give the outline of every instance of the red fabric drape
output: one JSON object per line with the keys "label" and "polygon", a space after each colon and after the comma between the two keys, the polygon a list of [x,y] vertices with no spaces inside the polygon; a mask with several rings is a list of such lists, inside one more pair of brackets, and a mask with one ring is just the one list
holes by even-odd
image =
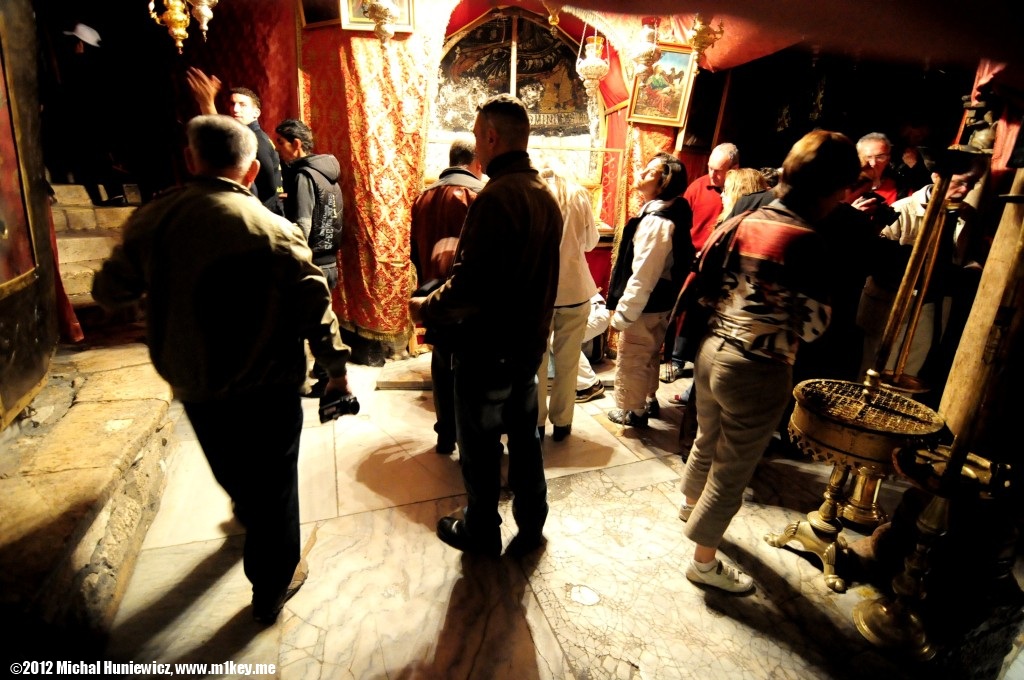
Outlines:
{"label": "red fabric drape", "polygon": [[56,234],[53,219],[52,210],[47,211],[49,226],[50,241],[53,257],[56,306],[59,336],[64,342],[79,342],[84,339],[84,333],[72,304],[67,294],[61,277]]}
{"label": "red fabric drape", "polygon": [[204,41],[191,25],[185,53],[189,64],[200,68],[210,75],[218,75],[225,88],[241,86],[254,90],[262,99],[260,125],[273,138],[273,130],[282,120],[299,115],[297,97],[298,70],[295,7],[287,2],[258,2],[254,0],[235,0],[218,4],[210,29],[209,41]]}
{"label": "red fabric drape", "polygon": [[[617,200],[619,194],[620,176],[623,166],[622,157],[613,153],[609,153],[602,171],[602,203],[600,219],[611,226],[620,226],[620,207]],[[606,109],[627,101],[630,93],[625,84],[619,56],[614,50],[610,50],[608,75],[601,81],[600,90]],[[605,147],[611,149],[624,149],[627,125],[625,107],[606,116],[606,128]]]}
{"label": "red fabric drape", "polygon": [[[1013,150],[1021,127],[1021,118],[1020,111],[1015,109],[1012,100],[1003,105],[1001,109],[994,112],[997,117],[995,124],[995,137],[992,153],[990,172],[993,184],[1001,190],[1006,178],[1015,174],[1015,169],[1006,167]],[[972,103],[983,99],[981,88],[991,84],[998,94],[1000,74],[1005,71],[1007,64],[982,59],[978,68],[972,93]],[[962,120],[958,136],[958,141],[963,133],[965,120]]]}
{"label": "red fabric drape", "polygon": [[342,164],[342,187],[345,200],[342,246],[339,256],[339,285],[335,292],[334,308],[343,326],[367,338],[389,342],[404,339],[411,327],[408,315],[408,302],[415,276],[410,260],[409,236],[411,206],[420,190],[420,179],[423,174],[429,101],[425,94],[434,88],[445,27],[456,0],[436,0],[430,12],[417,15],[415,33],[397,35],[383,45],[370,31],[344,31],[334,26],[305,31],[303,38],[302,69],[308,74],[310,124],[317,135],[317,151],[336,154]]}

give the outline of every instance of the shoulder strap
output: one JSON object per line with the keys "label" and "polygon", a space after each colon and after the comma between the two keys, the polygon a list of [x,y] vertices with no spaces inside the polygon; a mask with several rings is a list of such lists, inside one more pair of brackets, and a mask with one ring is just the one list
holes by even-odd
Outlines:
{"label": "shoulder strap", "polygon": [[724,256],[721,261],[720,266],[724,267],[735,247],[736,237],[740,225],[752,211],[745,211],[739,215],[724,222],[714,230],[694,260],[693,269],[686,278],[679,292],[670,318],[675,318],[698,300],[698,276],[708,273],[705,265],[708,261],[708,253],[716,250],[715,246],[721,243],[725,248]]}

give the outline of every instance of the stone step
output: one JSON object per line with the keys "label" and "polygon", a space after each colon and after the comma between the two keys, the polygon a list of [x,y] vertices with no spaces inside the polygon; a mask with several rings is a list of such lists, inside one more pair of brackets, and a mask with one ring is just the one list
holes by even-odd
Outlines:
{"label": "stone step", "polygon": [[64,206],[54,205],[52,209],[55,231],[59,234],[69,231],[78,231],[99,229],[106,230],[119,230],[135,210],[136,206],[118,206],[104,207],[82,206]]}
{"label": "stone step", "polygon": [[62,266],[71,263],[75,263],[92,260],[102,260],[108,258],[119,239],[111,233],[91,230],[79,232],[70,232],[63,234],[57,238],[58,259]]}
{"label": "stone step", "polygon": [[108,207],[97,207],[95,210],[96,216],[97,228],[102,229],[113,229],[120,230],[123,225],[134,212],[138,208],[135,206],[112,206]]}
{"label": "stone step", "polygon": [[162,494],[170,448],[167,437],[181,409],[172,409],[170,387],[156,374],[143,343],[73,351],[60,348],[51,362],[46,384],[34,400],[24,421],[7,430],[14,435],[6,442],[0,488],[4,511],[0,515],[0,590],[2,603],[62,630],[75,630],[75,635],[103,634],[117,609]]}
{"label": "stone step", "polygon": [[92,202],[88,193],[84,186],[80,185],[58,184],[51,185],[54,192],[54,197],[58,205],[63,206],[67,205],[92,206]]}
{"label": "stone step", "polygon": [[103,259],[65,263],[61,263],[61,277],[65,290],[69,297],[88,295],[91,302],[91,293],[92,283],[96,273],[102,267]]}

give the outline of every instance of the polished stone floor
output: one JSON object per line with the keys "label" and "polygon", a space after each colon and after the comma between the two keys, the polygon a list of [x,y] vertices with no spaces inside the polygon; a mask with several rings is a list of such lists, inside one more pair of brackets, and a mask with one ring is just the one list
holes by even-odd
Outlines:
{"label": "polished stone floor", "polygon": [[[576,408],[572,435],[563,442],[544,441],[550,507],[546,549],[521,561],[466,556],[440,542],[433,533],[438,517],[457,511],[464,499],[457,458],[435,454],[431,395],[426,386],[427,355],[379,368],[352,365],[349,380],[362,405],[361,413],[320,425],[314,400],[304,400],[306,419],[300,462],[302,527],[311,575],[304,588],[288,603],[276,625],[261,628],[251,620],[249,587],[241,566],[242,529],[232,518],[229,500],[214,480],[184,416],[177,421],[167,488],[114,623],[106,658],[116,661],[264,665],[253,670],[285,679],[382,679],[813,678],[914,677],[858,634],[853,622],[854,606],[879,594],[872,586],[853,582],[842,595],[826,588],[817,557],[789,548],[772,548],[763,539],[819,506],[830,467],[784,457],[763,459],[721,551],[754,577],[755,592],[738,596],[696,586],[683,576],[693,548],[676,516],[683,463],[676,444],[679,412],[667,399],[686,385],[687,377],[659,388],[663,417],[641,431],[614,425],[604,414],[614,406],[612,393]],[[880,501],[891,511],[903,487],[894,481],[885,483]],[[505,542],[515,533],[508,499],[502,502]],[[237,677],[238,669],[206,668],[210,677]],[[612,377],[607,362],[602,377]]]}

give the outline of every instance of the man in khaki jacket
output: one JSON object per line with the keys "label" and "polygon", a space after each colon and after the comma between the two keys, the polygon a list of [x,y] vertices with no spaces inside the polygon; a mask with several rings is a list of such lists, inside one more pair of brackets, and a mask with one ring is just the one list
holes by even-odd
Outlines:
{"label": "man in khaki jacket", "polygon": [[92,296],[107,308],[145,300],[150,354],[155,367],[181,401],[214,474],[233,501],[236,515],[247,529],[243,568],[253,587],[253,616],[261,624],[275,621],[286,600],[303,584],[306,569],[300,563],[297,465],[302,419],[299,389],[305,378],[304,338],[331,377],[325,391],[347,393],[346,364],[350,350],[342,343],[324,275],[311,261],[311,253],[299,228],[270,212],[247,189],[259,169],[256,138],[248,128],[226,116],[208,115],[189,121],[186,160],[195,177],[184,186],[166,192],[135,212],[124,228],[124,238],[95,278]]}

